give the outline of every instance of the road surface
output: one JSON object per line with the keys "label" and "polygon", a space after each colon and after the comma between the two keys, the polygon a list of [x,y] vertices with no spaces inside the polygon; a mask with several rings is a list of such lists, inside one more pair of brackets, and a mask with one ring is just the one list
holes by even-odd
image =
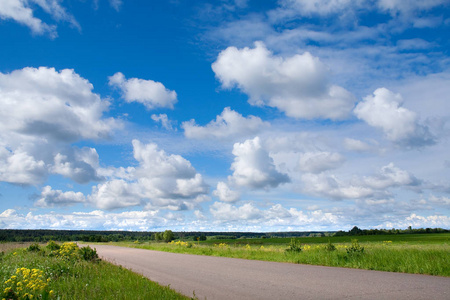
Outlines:
{"label": "road surface", "polygon": [[374,271],[294,264],[245,260],[241,259],[180,254],[105,245],[92,245],[103,259],[132,270],[162,285],[167,285],[181,293],[192,297],[194,292],[199,299],[217,300],[226,299],[327,299],[439,299],[450,300],[450,278],[432,276]]}

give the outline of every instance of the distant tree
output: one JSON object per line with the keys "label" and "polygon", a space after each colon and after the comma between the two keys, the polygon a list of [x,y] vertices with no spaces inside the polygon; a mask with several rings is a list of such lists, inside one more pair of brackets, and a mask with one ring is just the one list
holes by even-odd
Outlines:
{"label": "distant tree", "polygon": [[356,226],[354,226],[349,232],[350,235],[360,235],[362,234],[362,230],[360,229]]}
{"label": "distant tree", "polygon": [[163,234],[163,239],[165,242],[169,242],[175,239],[174,233],[170,230],[166,230]]}

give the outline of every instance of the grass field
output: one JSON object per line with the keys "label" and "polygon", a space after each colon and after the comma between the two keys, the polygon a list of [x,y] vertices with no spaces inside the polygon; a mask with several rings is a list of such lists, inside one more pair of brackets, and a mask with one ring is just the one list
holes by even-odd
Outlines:
{"label": "grass field", "polygon": [[0,299],[190,299],[179,294],[167,287],[163,287],[139,275],[128,270],[103,261],[85,261],[74,247],[63,247],[61,251],[51,251],[42,245],[39,250],[29,251],[25,248],[12,249],[18,246],[24,246],[24,244],[10,244],[0,244],[1,249],[7,252],[0,252]]}
{"label": "grass field", "polygon": [[[137,242],[131,243],[114,243],[112,244],[123,246],[170,252],[217,256],[270,261],[364,269],[421,274],[425,274],[450,277],[450,234],[446,233],[438,234],[415,234],[393,235],[365,236],[352,237],[348,236],[338,237],[311,237],[295,239],[295,243],[301,244],[300,249],[296,248],[292,251],[286,251],[290,246],[292,240],[288,238],[209,240],[201,242],[185,241],[176,241],[170,244],[151,242],[141,243]],[[351,243],[355,238],[359,240],[355,243]]]}

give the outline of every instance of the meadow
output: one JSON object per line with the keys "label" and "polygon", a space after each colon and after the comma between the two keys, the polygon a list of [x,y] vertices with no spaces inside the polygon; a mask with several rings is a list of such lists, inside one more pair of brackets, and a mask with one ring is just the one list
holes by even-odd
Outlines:
{"label": "meadow", "polygon": [[80,248],[74,243],[57,244],[49,241],[48,245],[7,243],[0,244],[0,299],[190,299],[168,288],[161,286],[140,275],[118,266],[99,260],[95,250],[89,247]]}
{"label": "meadow", "polygon": [[439,234],[413,234],[389,235],[320,237],[290,238],[219,239],[209,239],[202,241],[175,240],[169,243],[153,242],[131,242],[109,243],[115,245],[153,250],[201,255],[219,256],[246,259],[341,267],[431,275],[450,277],[450,233],[441,233]]}

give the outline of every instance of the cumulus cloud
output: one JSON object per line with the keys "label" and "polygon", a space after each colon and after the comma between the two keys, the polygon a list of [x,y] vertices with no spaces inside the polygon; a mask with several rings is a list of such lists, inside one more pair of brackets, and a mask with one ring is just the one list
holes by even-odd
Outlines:
{"label": "cumulus cloud", "polygon": [[106,213],[103,211],[97,210],[89,212],[74,212],[66,214],[53,212],[45,214],[34,214],[30,212],[26,214],[22,214],[16,210],[10,209],[0,213],[0,222],[4,224],[3,228],[20,229],[40,229],[44,228],[59,229],[71,229],[75,228],[82,229],[90,229],[95,228],[101,230],[131,230],[146,231],[157,228],[164,225],[167,221],[163,218],[158,216],[156,212],[152,211],[130,211],[118,213]]}
{"label": "cumulus cloud", "polygon": [[307,152],[302,154],[299,160],[299,169],[304,172],[313,173],[319,173],[324,171],[333,169],[337,168],[342,165],[345,160],[343,156],[338,153],[322,152]]}
{"label": "cumulus cloud", "polygon": [[237,87],[249,96],[249,103],[253,105],[265,105],[276,108],[284,112],[287,116],[306,119],[321,118],[334,120],[347,118],[355,101],[353,95],[342,87],[330,84],[329,71],[325,65],[316,57],[307,52],[284,58],[280,56],[276,56],[268,50],[262,42],[256,42],[254,48],[237,49],[236,47],[229,47],[220,53],[216,61],[212,64],[212,68],[224,88],[230,88]]}
{"label": "cumulus cloud", "polygon": [[58,72],[53,68],[40,67],[36,68],[26,68],[14,71],[8,74],[0,73],[0,104],[3,108],[0,112],[0,132],[14,132],[21,135],[44,137],[53,141],[73,142],[82,139],[97,139],[107,137],[112,129],[116,128],[117,124],[113,119],[103,119],[102,114],[109,108],[109,102],[101,99],[99,95],[92,93],[93,87],[89,81],[81,77],[71,69],[65,69]]}
{"label": "cumulus cloud", "polygon": [[246,186],[254,189],[261,188],[277,187],[279,185],[290,181],[289,177],[285,174],[278,172],[275,167],[273,160],[269,155],[262,147],[259,136],[251,140],[247,140],[243,143],[235,143],[232,152],[235,157],[234,161],[231,166],[234,174],[228,179],[240,186]]}
{"label": "cumulus cloud", "polygon": [[319,228],[337,224],[343,218],[330,212],[324,212],[321,210],[316,210],[306,213],[300,210],[293,208],[287,209],[280,204],[276,204],[266,209],[257,208],[254,203],[246,203],[241,206],[235,206],[228,203],[216,202],[210,206],[210,211],[216,223],[238,223],[242,225],[247,224],[257,224],[263,228],[265,226],[283,228],[289,230],[293,230],[293,228]]}
{"label": "cumulus cloud", "polygon": [[0,73],[0,144],[0,180],[13,183],[26,184],[33,184],[42,183],[49,173],[60,174],[81,183],[99,179],[95,170],[98,166],[98,156],[95,149],[89,148],[78,149],[69,147],[71,143],[88,139],[101,139],[110,136],[113,130],[122,126],[119,122],[111,118],[107,119],[103,118],[103,113],[109,108],[109,102],[101,99],[99,95],[92,92],[94,86],[72,70],[68,69],[57,71],[53,68],[39,67],[41,68],[26,68],[5,74]]}
{"label": "cumulus cloud", "polygon": [[49,25],[45,23],[40,19],[34,16],[33,8],[32,4],[36,4],[57,21],[65,21],[70,23],[74,27],[80,30],[80,26],[73,16],[66,11],[65,8],[60,5],[60,1],[56,0],[5,0],[0,2],[0,18],[6,20],[11,19],[30,28],[33,33],[40,35],[47,34],[52,38],[57,38],[56,25]]}
{"label": "cumulus cloud", "polygon": [[200,126],[196,124],[194,119],[188,122],[183,122],[182,126],[185,131],[185,135],[187,138],[198,139],[203,139],[216,138],[220,139],[253,135],[261,130],[270,126],[269,122],[264,122],[258,117],[252,116],[244,117],[236,111],[232,110],[228,107],[226,107],[221,114],[216,117],[216,120],[212,121],[205,126]]}
{"label": "cumulus cloud", "polygon": [[156,122],[160,122],[162,127],[166,129],[167,130],[173,130],[172,123],[168,118],[169,117],[165,114],[161,114],[157,115],[156,114],[152,114],[151,117],[152,120]]}
{"label": "cumulus cloud", "polygon": [[372,176],[355,177],[350,181],[341,180],[337,176],[327,173],[313,174],[311,173],[303,174],[301,178],[303,185],[303,190],[314,195],[325,197],[336,200],[349,199],[368,199],[372,201],[388,198],[391,195],[389,189],[392,188],[403,187],[412,188],[420,190],[421,181],[410,173],[397,167],[392,163],[387,164],[389,165],[384,166]]}
{"label": "cumulus cloud", "polygon": [[116,177],[123,173],[123,178],[116,178],[98,185],[93,188],[92,194],[88,197],[91,203],[102,209],[113,209],[134,206],[143,205],[148,209],[159,209],[164,208],[174,210],[181,210],[192,209],[199,203],[208,200],[207,196],[209,189],[202,177],[194,168],[189,161],[179,155],[169,154],[162,150],[159,150],[157,145],[153,143],[148,144],[144,144],[137,140],[133,140],[133,149],[134,157],[139,164],[137,167],[133,168],[122,169],[123,172],[118,172],[114,174]]}
{"label": "cumulus cloud", "polygon": [[60,190],[53,190],[51,186],[45,186],[42,190],[40,197],[35,203],[36,206],[41,207],[65,206],[70,206],[79,203],[85,203],[86,199],[82,192],[72,192],[74,191],[63,192]]}
{"label": "cumulus cloud", "polygon": [[375,189],[382,190],[390,187],[403,186],[418,186],[421,182],[410,173],[397,167],[393,163],[389,163],[388,165],[382,167],[378,173],[373,176],[368,177],[364,177],[364,182],[367,186]]}
{"label": "cumulus cloud", "polygon": [[56,154],[54,158],[54,164],[50,167],[50,171],[55,174],[59,174],[71,179],[78,183],[87,183],[91,181],[98,181],[103,178],[96,173],[99,168],[99,158],[95,149],[86,147],[81,149],[76,148],[70,149],[66,155],[59,153]]}
{"label": "cumulus cloud", "polygon": [[47,169],[44,161],[36,159],[20,149],[13,151],[7,149],[0,146],[0,181],[2,181],[17,184],[26,184],[24,185],[42,183],[47,175]]}
{"label": "cumulus cloud", "polygon": [[228,185],[224,182],[218,182],[216,189],[216,190],[213,191],[213,195],[219,198],[220,201],[233,203],[234,202],[238,201],[240,198],[240,193],[237,191],[231,190]]}
{"label": "cumulus cloud", "polygon": [[357,117],[363,120],[371,126],[382,129],[388,139],[400,145],[408,147],[418,147],[430,145],[435,143],[435,139],[430,132],[428,127],[420,123],[417,114],[414,112],[402,107],[403,100],[400,94],[396,94],[385,88],[378,88],[373,94],[366,97],[355,107],[354,112]]}
{"label": "cumulus cloud", "polygon": [[344,141],[344,145],[347,150],[355,151],[357,152],[361,152],[370,151],[372,148],[372,146],[360,140],[356,139],[349,138],[345,138]]}
{"label": "cumulus cloud", "polygon": [[128,102],[137,102],[143,104],[148,110],[161,107],[164,108],[173,108],[173,106],[177,101],[177,95],[175,91],[172,91],[166,88],[162,83],[151,80],[146,80],[135,78],[126,79],[124,75],[120,71],[109,77],[109,85],[118,88],[121,92],[124,99]]}

